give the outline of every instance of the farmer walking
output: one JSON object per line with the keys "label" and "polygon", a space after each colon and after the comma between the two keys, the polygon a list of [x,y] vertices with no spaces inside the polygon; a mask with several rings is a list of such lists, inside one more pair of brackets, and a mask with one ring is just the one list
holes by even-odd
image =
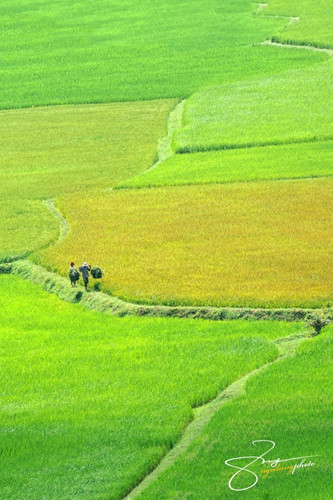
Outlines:
{"label": "farmer walking", "polygon": [[71,262],[70,265],[69,272],[69,276],[72,288],[76,286],[76,282],[79,280],[80,275],[76,267],[75,266],[74,262]]}
{"label": "farmer walking", "polygon": [[91,266],[88,266],[88,265],[85,261],[82,266],[79,267],[79,271],[81,272],[83,279],[86,292],[89,280],[89,271],[91,270]]}

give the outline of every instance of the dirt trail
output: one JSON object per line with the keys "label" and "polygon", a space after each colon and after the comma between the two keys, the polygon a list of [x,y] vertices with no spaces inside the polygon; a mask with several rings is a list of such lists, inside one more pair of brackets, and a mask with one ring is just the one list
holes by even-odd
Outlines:
{"label": "dirt trail", "polygon": [[236,381],[224,390],[212,401],[200,407],[194,409],[194,418],[187,427],[181,438],[175,446],[168,452],[155,469],[140,482],[124,499],[131,500],[138,497],[141,493],[157,479],[159,475],[170,467],[175,462],[178,457],[182,455],[200,434],[211,419],[224,404],[246,393],[246,384],[249,379],[281,360],[294,355],[298,346],[308,336],[307,332],[286,338],[279,339],[273,342],[279,349],[279,354],[276,359],[252,371]]}

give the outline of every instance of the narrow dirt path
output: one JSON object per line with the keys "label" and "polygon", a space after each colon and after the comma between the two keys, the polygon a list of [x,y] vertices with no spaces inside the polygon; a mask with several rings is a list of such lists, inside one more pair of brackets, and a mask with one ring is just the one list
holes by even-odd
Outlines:
{"label": "narrow dirt path", "polygon": [[252,371],[236,381],[224,390],[213,400],[205,405],[194,409],[194,418],[187,427],[179,442],[169,451],[154,470],[125,497],[126,500],[131,500],[136,498],[159,477],[161,473],[168,469],[188,448],[201,433],[206,425],[221,407],[226,403],[246,393],[246,384],[249,379],[263,371],[273,364],[279,362],[280,360],[294,355],[298,346],[308,336],[307,332],[303,334],[299,334],[286,338],[279,339],[273,342],[279,349],[279,354],[276,359]]}

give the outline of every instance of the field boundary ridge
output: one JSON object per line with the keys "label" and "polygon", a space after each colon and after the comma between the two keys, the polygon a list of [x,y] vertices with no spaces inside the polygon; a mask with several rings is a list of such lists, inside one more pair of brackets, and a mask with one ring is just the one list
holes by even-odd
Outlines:
{"label": "field boundary ridge", "polygon": [[310,44],[305,42],[303,44],[299,42],[295,43],[291,41],[287,42],[280,42],[278,37],[273,36],[272,39],[266,40],[256,45],[272,46],[276,47],[300,49],[309,50],[318,52],[322,52],[327,54],[331,57],[333,57],[333,49],[329,47],[323,47],[315,45]]}
{"label": "field boundary ridge", "polygon": [[[39,285],[46,291],[69,303],[79,303],[89,309],[120,317],[128,316],[151,317],[167,317],[214,320],[218,321],[229,320],[250,320],[303,321],[309,313],[318,312],[322,309],[284,308],[277,309],[253,308],[243,308],[200,306],[175,306],[140,304],[128,302],[100,291],[91,291],[85,292],[84,287],[80,285],[75,287],[70,286],[69,278],[65,278],[25,259],[7,263],[0,264],[0,274],[12,274]],[[333,321],[333,311],[331,308],[328,312],[328,318]]]}

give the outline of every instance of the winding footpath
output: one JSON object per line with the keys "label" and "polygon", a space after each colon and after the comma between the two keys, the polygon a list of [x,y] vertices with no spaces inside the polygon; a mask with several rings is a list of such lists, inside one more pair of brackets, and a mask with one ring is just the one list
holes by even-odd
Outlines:
{"label": "winding footpath", "polygon": [[165,471],[182,455],[184,454],[189,447],[202,432],[205,427],[220,408],[229,401],[233,400],[246,393],[246,384],[250,378],[257,375],[272,365],[288,357],[295,355],[297,347],[310,335],[303,333],[280,339],[273,342],[279,348],[279,354],[275,360],[260,367],[247,374],[233,383],[224,390],[212,401],[200,407],[194,409],[194,418],[187,427],[181,438],[178,442],[165,456],[154,470],[148,475],[124,498],[127,500],[132,500],[136,498],[160,476]]}

